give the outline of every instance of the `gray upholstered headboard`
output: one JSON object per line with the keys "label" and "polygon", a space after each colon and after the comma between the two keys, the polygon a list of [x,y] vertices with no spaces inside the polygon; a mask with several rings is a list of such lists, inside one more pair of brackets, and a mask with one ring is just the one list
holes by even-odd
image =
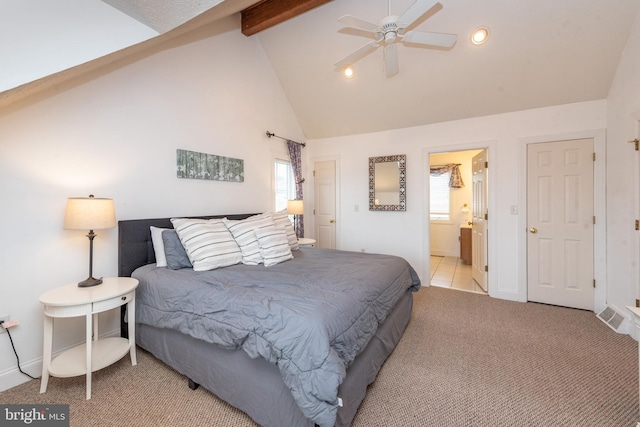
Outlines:
{"label": "gray upholstered headboard", "polygon": [[[170,218],[157,218],[153,219],[123,220],[118,222],[118,277],[130,277],[135,269],[144,265],[150,264],[155,262],[155,255],[151,239],[150,226],[162,228],[173,228]],[[233,214],[231,215],[219,215],[190,217],[207,219],[216,218],[226,218],[234,220],[243,219],[256,214]]]}

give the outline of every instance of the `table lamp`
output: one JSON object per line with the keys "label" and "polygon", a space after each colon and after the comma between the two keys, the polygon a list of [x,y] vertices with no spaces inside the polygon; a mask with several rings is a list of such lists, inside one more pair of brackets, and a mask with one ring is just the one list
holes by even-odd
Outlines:
{"label": "table lamp", "polygon": [[294,216],[294,228],[296,232],[296,235],[298,235],[298,224],[297,215],[303,215],[304,211],[303,200],[296,199],[298,200],[288,200],[287,205],[287,213]]}
{"label": "table lamp", "polygon": [[78,197],[68,198],[66,207],[64,223],[64,229],[73,230],[89,230],[88,236],[90,244],[89,269],[89,277],[85,280],[78,283],[78,287],[89,287],[98,285],[102,283],[102,278],[98,279],[94,278],[92,274],[93,256],[93,240],[96,235],[93,230],[111,228],[116,226],[114,205],[112,199],[104,198],[95,198],[92,194],[88,197]]}

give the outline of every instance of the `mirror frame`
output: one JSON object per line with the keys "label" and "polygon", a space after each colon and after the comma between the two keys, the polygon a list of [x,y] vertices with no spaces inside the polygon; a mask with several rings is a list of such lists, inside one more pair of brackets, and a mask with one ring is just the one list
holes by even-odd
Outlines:
{"label": "mirror frame", "polygon": [[[403,155],[397,155],[373,157],[369,157],[369,210],[374,211],[406,211],[406,155],[402,154]],[[399,204],[395,205],[375,205],[375,165],[378,163],[384,163],[387,162],[399,162]]]}

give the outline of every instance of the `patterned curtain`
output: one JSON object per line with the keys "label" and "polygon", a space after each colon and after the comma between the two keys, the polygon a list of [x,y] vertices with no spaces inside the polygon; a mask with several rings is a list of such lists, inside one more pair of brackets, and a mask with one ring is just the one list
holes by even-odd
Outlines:
{"label": "patterned curtain", "polygon": [[444,174],[444,173],[451,172],[449,184],[449,188],[463,188],[464,184],[459,168],[460,164],[449,164],[445,165],[430,166],[430,174],[436,176]]}
{"label": "patterned curtain", "polygon": [[[294,176],[296,192],[296,199],[303,200],[303,184],[305,180],[302,177],[302,167],[301,165],[302,161],[301,157],[302,145],[291,140],[287,140],[287,147]],[[297,237],[299,238],[304,237],[304,223],[302,215],[295,215],[295,220],[297,224]]]}

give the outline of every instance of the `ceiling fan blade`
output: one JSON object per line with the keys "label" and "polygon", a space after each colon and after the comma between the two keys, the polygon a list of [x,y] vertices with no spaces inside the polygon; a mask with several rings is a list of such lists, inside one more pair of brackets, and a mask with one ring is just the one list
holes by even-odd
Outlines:
{"label": "ceiling fan blade", "polygon": [[379,25],[375,24],[350,15],[345,15],[337,19],[338,21],[350,27],[364,30],[374,32],[379,32]]}
{"label": "ceiling fan blade", "polygon": [[361,29],[352,27],[345,27],[338,30],[338,33],[357,36],[359,37],[363,37],[376,40],[380,40],[380,33],[377,33],[366,30]]}
{"label": "ceiling fan blade", "polygon": [[396,22],[399,28],[402,29],[412,26],[415,22],[428,12],[430,16],[434,14],[443,8],[442,4],[437,1],[434,5],[432,0],[417,0],[398,18]]}
{"label": "ceiling fan blade", "polygon": [[386,76],[391,77],[395,75],[399,72],[398,56],[397,51],[397,44],[390,44],[385,46],[384,51],[384,56]]}
{"label": "ceiling fan blade", "polygon": [[376,49],[379,45],[378,41],[372,41],[359,48],[346,56],[334,65],[337,69],[341,69],[345,66],[353,63],[372,52]]}
{"label": "ceiling fan blade", "polygon": [[450,48],[457,42],[457,35],[453,34],[412,31],[408,31],[403,38],[403,42],[408,43],[412,43],[424,45]]}

